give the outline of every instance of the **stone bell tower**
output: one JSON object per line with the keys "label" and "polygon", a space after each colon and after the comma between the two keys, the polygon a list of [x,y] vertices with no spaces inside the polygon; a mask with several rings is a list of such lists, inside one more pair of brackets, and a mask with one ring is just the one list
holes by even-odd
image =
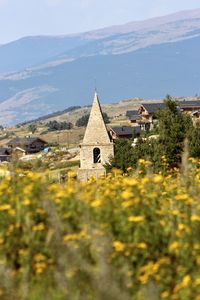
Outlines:
{"label": "stone bell tower", "polygon": [[105,163],[108,162],[109,158],[114,155],[114,148],[109,136],[103,117],[102,112],[97,93],[95,92],[94,98],[91,110],[89,119],[82,144],[80,144],[80,167],[78,173],[78,179],[82,181],[87,181],[89,177],[93,176],[93,177],[97,178],[101,175],[106,173],[104,166]]}

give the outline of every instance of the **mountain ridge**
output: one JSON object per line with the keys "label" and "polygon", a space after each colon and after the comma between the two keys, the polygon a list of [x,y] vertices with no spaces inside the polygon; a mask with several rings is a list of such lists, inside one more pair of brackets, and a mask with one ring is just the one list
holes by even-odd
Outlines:
{"label": "mountain ridge", "polygon": [[[200,29],[200,8],[193,10],[183,11],[160,17],[151,18],[146,20],[129,22],[125,24],[112,26],[96,30],[73,34],[56,36],[43,36],[41,35],[24,37],[12,42],[5,44],[0,47],[0,74],[19,71],[41,64],[50,59],[54,59],[57,55],[62,56],[66,53],[65,58],[69,59],[76,59],[77,57],[98,54],[120,54],[127,51],[122,47],[122,50],[116,48],[116,44],[119,44],[119,38],[121,39],[121,43],[123,46],[123,34],[127,35],[130,40],[129,43],[135,41],[135,46],[127,50],[128,51],[132,51],[152,45],[175,40],[182,37],[183,31],[188,33],[197,28]],[[178,29],[180,32],[172,32],[174,29],[172,24],[170,25],[171,22],[176,22],[181,20],[183,21]],[[90,43],[95,44],[98,40],[97,47],[95,54],[91,49],[88,55],[87,53],[87,48],[91,47]],[[78,52],[78,55],[73,55],[73,51],[77,52],[77,47],[82,49],[86,48],[86,54],[83,50],[83,53]],[[37,53],[34,51],[34,57],[28,57],[30,50],[34,50],[37,46]],[[22,65],[20,67],[20,51],[22,51],[23,59]],[[12,57],[17,57],[17,63],[12,61]],[[113,51],[111,43],[115,43],[115,47]],[[7,54],[10,58],[7,62],[5,55]],[[101,52],[99,52],[98,47],[100,43]],[[189,19],[189,24],[183,24]],[[192,25],[192,19],[195,23]],[[142,31],[146,30],[146,34]],[[104,50],[108,48],[107,52]],[[159,26],[164,26],[163,28]]]}

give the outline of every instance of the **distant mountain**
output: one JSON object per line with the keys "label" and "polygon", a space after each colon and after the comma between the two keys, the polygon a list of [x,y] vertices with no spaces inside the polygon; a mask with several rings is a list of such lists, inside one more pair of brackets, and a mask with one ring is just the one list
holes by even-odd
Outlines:
{"label": "distant mountain", "polygon": [[75,59],[84,56],[96,55],[119,54],[129,52],[152,45],[167,42],[180,40],[200,35],[200,9],[185,11],[162,17],[155,18],[143,21],[131,22],[124,25],[115,26],[93,31],[74,35],[60,36],[46,36],[26,37],[4,45],[0,46],[0,74],[10,72],[20,71],[27,68],[50,61],[58,61],[62,63],[63,59],[68,60]]}
{"label": "distant mountain", "polygon": [[99,90],[106,102],[112,102],[121,99],[134,97],[155,98],[162,98],[168,93],[175,95],[193,95],[200,92],[200,69],[198,68],[200,61],[200,9],[187,11],[171,15],[139,22],[133,22],[125,25],[112,27],[76,35],[55,37],[27,37],[0,47],[0,107],[1,111],[0,124],[10,124],[36,118],[74,105],[87,105],[91,100],[95,78]]}
{"label": "distant mountain", "polygon": [[82,40],[82,38],[78,36],[57,37],[39,36],[34,37],[26,37],[10,43],[0,46],[0,74],[4,74],[10,72],[14,72],[22,70],[45,62],[59,54],[77,47],[84,45],[87,41]]}

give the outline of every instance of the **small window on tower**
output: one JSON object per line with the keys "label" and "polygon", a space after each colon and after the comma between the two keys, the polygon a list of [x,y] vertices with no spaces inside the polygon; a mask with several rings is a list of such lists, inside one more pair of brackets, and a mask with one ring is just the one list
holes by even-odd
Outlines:
{"label": "small window on tower", "polygon": [[98,148],[94,148],[93,151],[93,159],[94,163],[101,163],[101,156],[100,149]]}

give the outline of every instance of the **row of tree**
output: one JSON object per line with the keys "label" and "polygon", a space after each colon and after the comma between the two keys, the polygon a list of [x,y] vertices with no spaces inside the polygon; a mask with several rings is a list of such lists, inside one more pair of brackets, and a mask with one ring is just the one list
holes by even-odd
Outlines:
{"label": "row of tree", "polygon": [[[73,128],[73,124],[70,122],[62,121],[64,122],[59,122],[55,120],[51,121],[50,121],[47,123],[46,124],[47,129],[48,127],[48,131],[54,131],[69,130]],[[89,119],[89,114],[86,114],[78,119],[75,125],[78,127],[86,127]],[[37,130],[37,125],[34,123],[33,123],[28,126],[28,130],[33,133],[35,133]],[[105,123],[110,123],[108,115],[105,113],[103,113],[103,116]]]}
{"label": "row of tree", "polygon": [[62,121],[64,122],[59,122],[55,120],[49,122],[45,125],[48,127],[48,131],[54,131],[69,130],[73,128],[73,124],[70,122]]}
{"label": "row of tree", "polygon": [[[65,122],[67,121],[61,122],[59,122],[55,120],[49,122],[45,125],[47,126],[49,131],[64,130],[68,130],[73,128],[73,124],[70,122]],[[87,115],[84,115],[77,120],[75,125],[78,127],[86,127],[88,123],[90,114],[85,114]],[[108,115],[104,111],[103,116],[104,120],[106,124],[110,122]]]}

